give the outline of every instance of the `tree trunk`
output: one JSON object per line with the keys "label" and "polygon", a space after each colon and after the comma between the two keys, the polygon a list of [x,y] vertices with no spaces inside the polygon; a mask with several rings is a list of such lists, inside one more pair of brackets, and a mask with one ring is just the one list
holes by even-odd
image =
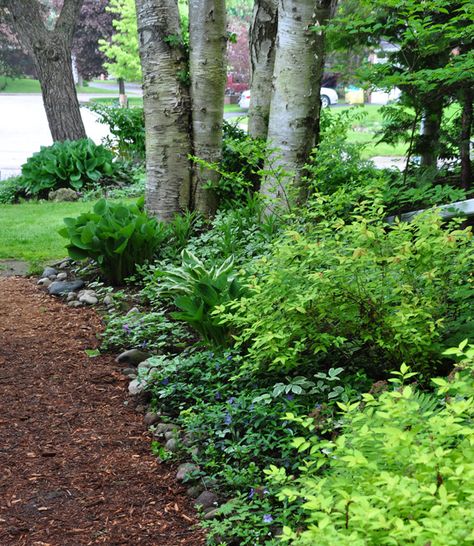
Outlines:
{"label": "tree trunk", "polygon": [[[181,30],[178,9],[176,0],[136,0],[140,51],[143,74],[144,105],[146,137],[146,158],[147,180],[146,203],[147,210],[161,220],[169,222],[176,214],[189,207],[190,197],[190,165],[188,157],[191,152],[190,121],[190,103],[188,90],[180,75],[186,72],[186,60],[181,41]],[[178,39],[170,40],[171,35]]]}
{"label": "tree trunk", "polygon": [[316,31],[310,27],[320,27],[328,22],[335,10],[336,0],[289,0],[280,0],[278,10],[278,34],[268,135],[269,146],[275,149],[266,168],[276,173],[267,177],[262,188],[262,193],[272,198],[280,199],[287,196],[288,182],[293,179],[298,190],[300,200],[304,199],[306,191],[302,183],[302,171],[316,142],[319,129],[320,101],[320,92],[324,61],[324,34],[322,28]]}
{"label": "tree trunk", "polygon": [[471,139],[473,120],[473,93],[472,89],[468,88],[463,91],[463,106],[461,124],[460,147],[461,171],[461,186],[467,191],[471,189],[472,185],[472,164],[470,156]]}
{"label": "tree trunk", "polygon": [[423,115],[420,139],[421,155],[421,167],[426,168],[437,167],[437,161],[439,153],[439,144],[441,123],[442,121],[443,107],[442,100],[438,98],[434,100],[426,107]]}
{"label": "tree trunk", "polygon": [[267,138],[271,98],[272,82],[275,58],[275,46],[277,31],[277,22],[278,0],[255,0],[252,24],[250,30],[250,48],[252,73],[251,74],[251,99],[249,111],[249,123],[248,128],[250,136],[257,138]]}
{"label": "tree trunk", "polygon": [[[213,163],[220,161],[222,150],[222,134],[226,69],[225,55],[226,47],[226,17],[225,0],[190,0],[190,66],[194,155],[208,162]],[[196,165],[193,176],[193,208],[207,216],[213,215],[216,208],[216,199],[213,191],[204,188],[205,184],[217,182],[219,175],[214,171]]]}
{"label": "tree trunk", "polygon": [[123,78],[118,78],[119,94],[119,104],[121,108],[126,108],[128,105],[128,100],[126,95],[125,82]]}
{"label": "tree trunk", "polygon": [[59,17],[54,29],[48,31],[41,18],[38,2],[34,0],[6,0],[6,4],[12,17],[14,28],[21,40],[32,54],[35,62],[36,69],[42,92],[44,105],[53,141],[74,140],[86,137],[73,77],[71,54],[72,40],[76,21],[82,5],[83,0],[65,0]]}

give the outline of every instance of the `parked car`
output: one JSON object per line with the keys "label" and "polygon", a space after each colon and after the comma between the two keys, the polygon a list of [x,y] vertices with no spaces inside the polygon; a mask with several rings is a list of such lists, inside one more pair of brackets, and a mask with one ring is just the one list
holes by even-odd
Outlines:
{"label": "parked car", "polygon": [[[325,87],[321,87],[321,104],[324,108],[338,103],[338,97],[337,93],[334,89]],[[250,104],[251,91],[248,90],[243,91],[238,104],[243,109],[248,109]]]}

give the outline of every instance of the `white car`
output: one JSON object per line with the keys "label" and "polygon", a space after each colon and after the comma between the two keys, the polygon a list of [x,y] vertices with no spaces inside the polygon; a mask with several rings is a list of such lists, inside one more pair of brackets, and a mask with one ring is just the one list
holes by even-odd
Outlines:
{"label": "white car", "polygon": [[[325,108],[331,105],[338,103],[338,96],[336,91],[331,88],[321,87],[321,91],[320,95],[321,99],[321,106]],[[247,90],[242,93],[238,104],[240,108],[245,110],[249,108],[250,103],[251,91]]]}

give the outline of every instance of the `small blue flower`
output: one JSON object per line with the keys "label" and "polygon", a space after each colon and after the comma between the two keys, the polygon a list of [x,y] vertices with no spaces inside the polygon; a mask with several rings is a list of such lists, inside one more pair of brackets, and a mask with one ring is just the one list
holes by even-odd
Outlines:
{"label": "small blue flower", "polygon": [[232,423],[232,419],[231,415],[227,412],[225,415],[224,419],[224,423],[227,425],[230,425]]}
{"label": "small blue flower", "polygon": [[147,341],[143,341],[141,345],[142,350],[143,349],[146,349],[148,345],[148,342]]}
{"label": "small blue flower", "polygon": [[315,409],[320,409],[322,408],[322,404],[316,404],[315,407]]}
{"label": "small blue flower", "polygon": [[248,495],[248,499],[252,499],[255,494],[255,489],[253,488],[251,488]]}
{"label": "small blue flower", "polygon": [[263,489],[263,494],[266,495],[270,494],[269,493],[269,490],[266,488]]}
{"label": "small blue flower", "polygon": [[216,400],[221,400],[222,398],[222,396],[220,392],[216,392],[215,397]]}
{"label": "small blue flower", "polygon": [[226,360],[230,361],[231,359],[232,361],[233,356],[232,355],[228,355],[226,358]]}
{"label": "small blue flower", "polygon": [[169,378],[164,378],[161,382],[161,384],[165,386],[169,384]]}
{"label": "small blue flower", "polygon": [[236,398],[234,397],[230,397],[228,400],[228,404],[232,405],[236,402]]}
{"label": "small blue flower", "polygon": [[287,399],[285,400],[292,401],[294,399],[294,395],[290,394],[286,394],[284,397]]}
{"label": "small blue flower", "polygon": [[124,324],[122,327],[125,332],[125,333],[129,334],[131,330],[130,326],[128,324]]}
{"label": "small blue flower", "polygon": [[265,523],[271,523],[273,520],[273,518],[271,514],[265,514],[263,517],[264,524]]}

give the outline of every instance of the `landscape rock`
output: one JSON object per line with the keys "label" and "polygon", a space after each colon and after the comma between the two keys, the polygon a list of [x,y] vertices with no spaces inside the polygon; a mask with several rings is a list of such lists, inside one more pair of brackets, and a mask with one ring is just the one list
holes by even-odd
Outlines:
{"label": "landscape rock", "polygon": [[151,363],[147,359],[139,363],[137,367],[138,370],[147,370],[151,367]]}
{"label": "landscape rock", "polygon": [[79,297],[79,301],[83,303],[85,303],[89,305],[96,305],[98,302],[98,298],[92,294],[86,293]]}
{"label": "landscape rock", "polygon": [[198,466],[192,463],[182,463],[178,468],[177,474],[176,476],[176,480],[181,482],[184,481],[187,476],[191,473],[199,470]]}
{"label": "landscape rock", "polygon": [[176,438],[176,432],[174,431],[168,431],[164,433],[165,440],[169,440],[175,438]]}
{"label": "landscape rock", "polygon": [[66,258],[66,259],[60,262],[57,266],[59,269],[63,269],[68,268],[72,261],[70,258]]}
{"label": "landscape rock", "polygon": [[74,308],[81,307],[82,305],[82,303],[76,300],[72,301],[70,301],[68,302],[68,306]]}
{"label": "landscape rock", "polygon": [[135,396],[140,394],[144,391],[145,387],[145,383],[143,382],[139,382],[138,379],[134,379],[129,383],[128,390],[130,395]]}
{"label": "landscape rock", "polygon": [[77,192],[70,188],[60,188],[54,191],[50,191],[48,195],[48,200],[58,202],[62,202],[67,201],[69,202],[76,201],[80,198]]}
{"label": "landscape rock", "polygon": [[38,280],[37,284],[41,286],[48,287],[50,286],[52,282],[49,278],[45,277]]}
{"label": "landscape rock", "polygon": [[67,279],[67,273],[65,272],[61,272],[56,275],[56,280],[61,281],[63,281]]}
{"label": "landscape rock", "polygon": [[203,486],[199,484],[198,484],[190,486],[186,491],[186,493],[189,497],[193,498],[197,498],[203,491]]}
{"label": "landscape rock", "polygon": [[55,275],[57,275],[57,271],[55,268],[51,267],[45,267],[41,276],[42,277],[49,277]]}
{"label": "landscape rock", "polygon": [[154,425],[160,421],[160,417],[157,413],[153,412],[149,412],[145,414],[144,419],[144,425],[148,427]]}
{"label": "landscape rock", "polygon": [[171,423],[159,423],[156,428],[154,434],[156,436],[162,436],[167,432],[177,430],[180,428],[176,425]]}
{"label": "landscape rock", "polygon": [[127,376],[132,378],[136,378],[136,369],[134,368],[125,368],[121,370],[123,374]]}
{"label": "landscape rock", "polygon": [[136,349],[132,349],[122,353],[116,358],[116,362],[120,364],[125,364],[133,366],[137,366],[142,362],[148,359],[151,355],[143,351]]}
{"label": "landscape rock", "polygon": [[220,515],[219,512],[219,508],[213,508],[205,510],[204,518],[205,520],[209,520],[214,519]]}
{"label": "landscape rock", "polygon": [[178,441],[174,438],[170,438],[172,439],[167,440],[165,444],[165,447],[168,451],[173,452],[177,451],[178,447]]}
{"label": "landscape rock", "polygon": [[126,316],[136,313],[139,313],[139,309],[136,307],[132,307],[126,314]]}
{"label": "landscape rock", "polygon": [[219,499],[218,495],[211,491],[206,490],[201,493],[194,502],[194,506],[197,508],[199,507],[203,509],[210,508],[216,508],[219,504]]}
{"label": "landscape rock", "polygon": [[74,292],[69,292],[67,296],[67,301],[69,302],[77,299],[77,294]]}
{"label": "landscape rock", "polygon": [[110,295],[106,295],[104,298],[103,302],[105,306],[110,306],[114,304],[113,297]]}
{"label": "landscape rock", "polygon": [[84,281],[80,280],[73,281],[54,281],[48,288],[49,294],[59,296],[67,294],[78,290],[84,286]]}

